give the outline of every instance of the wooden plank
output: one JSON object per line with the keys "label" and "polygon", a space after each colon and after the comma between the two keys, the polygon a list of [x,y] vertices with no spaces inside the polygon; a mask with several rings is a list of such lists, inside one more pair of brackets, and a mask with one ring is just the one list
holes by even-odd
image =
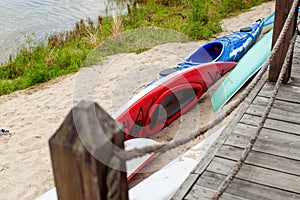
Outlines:
{"label": "wooden plank", "polygon": [[[253,149],[256,151],[262,152],[291,159],[295,159],[295,160],[299,161],[300,157],[299,156],[299,141],[296,142],[292,141],[290,143],[284,144],[281,143],[276,141],[269,142],[265,140],[262,139],[258,139]],[[232,134],[228,139],[226,143],[226,144],[243,148],[245,148],[248,143],[250,139],[250,137],[242,135],[236,134]]]}
{"label": "wooden plank", "polygon": [[291,74],[293,78],[294,76],[294,74],[295,70],[299,70],[300,68],[299,69],[300,59],[300,40],[299,36],[297,36],[294,47],[293,57],[292,64],[292,70]]}
{"label": "wooden plank", "polygon": [[293,73],[290,81],[288,84],[292,86],[295,86],[300,87],[300,76],[299,78],[295,78],[293,75]]}
{"label": "wooden plank", "polygon": [[[292,65],[292,74],[295,69],[295,66],[296,68],[299,63],[300,65],[300,57],[299,53],[297,53],[295,54],[295,50],[294,53]],[[295,44],[295,48],[298,48],[300,47],[296,47],[296,46]],[[295,55],[297,54],[299,55]]]}
{"label": "wooden plank", "polygon": [[[244,164],[242,168],[238,174],[237,173],[237,178],[247,181],[267,186],[276,188],[295,193],[296,194],[300,194],[300,176],[297,176],[268,169],[263,168],[254,166],[248,164]],[[223,158],[215,157],[209,166],[208,165],[207,171],[225,175],[229,175],[232,169],[236,163],[235,161],[229,160]]]}
{"label": "wooden plank", "polygon": [[[271,119],[268,118],[265,123],[264,126],[264,127],[269,129],[276,130],[284,132],[296,134],[300,135],[300,124],[291,123],[283,121]],[[247,114],[244,114],[244,115],[240,121],[240,123],[243,123],[249,125],[258,126],[259,122],[261,121],[261,117]]]}
{"label": "wooden plank", "polygon": [[[294,11],[293,18],[294,19],[288,28],[288,29],[284,37],[284,42],[281,43],[279,47],[280,49],[274,58],[270,63],[269,77],[269,81],[276,82],[285,59],[287,51],[288,51],[290,42],[289,41],[291,40],[296,29],[297,20],[297,16],[298,16],[296,11]],[[274,27],[272,41],[272,49],[275,44],[279,36],[291,9],[294,1],[288,1],[276,0],[275,8],[275,12]],[[284,82],[286,83],[289,79],[290,77],[291,67],[291,63],[293,62],[290,62],[287,71]],[[294,54],[291,54],[290,58],[292,58]]]}
{"label": "wooden plank", "polygon": [[300,78],[300,71],[298,70],[293,70],[292,75],[294,78]]}
{"label": "wooden plank", "polygon": [[292,74],[297,73],[297,75],[300,71],[300,68],[298,66],[300,63],[300,52],[299,54],[296,58],[294,55],[292,69]]}
{"label": "wooden plank", "polygon": [[293,62],[292,66],[291,79],[289,83],[288,84],[293,86],[297,86],[300,87],[300,55],[300,37],[298,36],[295,43],[294,51]]}
{"label": "wooden plank", "polygon": [[[253,150],[266,153],[296,160],[300,161],[300,136],[291,134],[287,134],[277,131],[266,129],[262,129],[259,138],[256,142],[254,146]],[[226,141],[225,144],[226,144],[238,147],[245,148],[248,143],[250,138],[255,134],[255,127],[241,124],[240,123],[237,127]]]}
{"label": "wooden plank", "polygon": [[[280,90],[281,90],[289,92],[300,93],[300,88],[298,87],[293,87],[288,84],[282,84]],[[262,90],[264,90],[273,91],[275,84],[270,82],[267,82],[264,86]]]}
{"label": "wooden plank", "polygon": [[175,200],[179,200],[184,198],[189,191],[190,189],[196,181],[200,175],[198,174],[191,173],[188,178],[187,178],[182,186],[178,189],[176,193],[172,199]]}
{"label": "wooden plank", "polygon": [[300,64],[300,51],[299,53],[300,46],[298,41],[298,45],[297,46],[297,41],[295,44],[295,48],[294,53],[292,65],[293,66],[292,68],[292,72],[296,70],[297,68],[298,70],[298,66],[296,65]]}
{"label": "wooden plank", "polygon": [[[287,85],[281,85],[278,94],[276,98],[277,99],[299,103],[300,95],[300,87],[286,84]],[[274,87],[274,84],[270,83],[266,83],[258,95],[261,96],[265,97],[269,97],[272,95]]]}
{"label": "wooden plank", "polygon": [[[208,152],[204,159],[197,165],[193,171],[193,173],[200,174],[202,173],[209,164],[218,150],[225,141],[232,130],[236,125],[243,115],[246,110],[249,106],[250,102],[252,102],[265,83],[267,79],[267,73],[265,73],[254,89],[251,92],[248,96],[246,100],[236,109],[235,114],[233,118],[227,125],[214,145]],[[174,194],[173,199],[183,199],[185,195],[185,193],[189,190],[190,186],[189,182],[184,182],[181,188]]]}
{"label": "wooden plank", "polygon": [[[296,46],[300,47],[300,40],[299,36],[297,36],[295,46],[298,45]],[[299,27],[299,26],[298,25],[298,27]]]}
{"label": "wooden plank", "polygon": [[205,168],[206,168],[213,157],[229,135],[232,131],[232,129],[236,126],[238,122],[242,117],[248,107],[253,100],[264,85],[267,79],[267,74],[265,73],[254,89],[252,91],[246,99],[234,112],[234,116],[229,122],[226,126],[221,135],[214,146],[210,150],[207,155],[199,164],[195,169],[194,172],[195,173],[201,174]]}
{"label": "wooden plank", "polygon": [[[294,112],[300,113],[300,103],[299,101],[299,103],[290,102],[281,100],[275,100],[273,107],[274,108],[279,109],[283,111]],[[252,101],[252,105],[261,105],[266,106],[269,102],[269,98],[265,97],[257,96],[253,102]],[[299,100],[300,101],[300,98]]]}
{"label": "wooden plank", "polygon": [[[293,64],[296,60],[297,62],[300,57],[300,41],[299,34],[296,38],[294,46],[294,51],[293,62]],[[298,25],[298,29],[300,28]]]}
{"label": "wooden plank", "polygon": [[[286,158],[279,156],[252,150],[246,161],[246,163],[257,166],[275,170],[300,176],[300,161],[294,160],[295,159]],[[223,145],[221,149],[218,151],[217,156],[220,157],[229,159],[237,161],[241,156],[244,149],[239,147],[228,145]]]}
{"label": "wooden plank", "polygon": [[[279,200],[286,199],[284,200],[296,199],[300,199],[300,195],[293,193],[270,187],[263,185],[257,184],[236,178],[228,188],[225,193],[227,195],[232,195],[233,197],[232,199],[242,198],[246,199],[273,200]],[[217,190],[220,184],[225,180],[226,176],[224,175],[214,173],[206,171],[197,182],[192,191],[196,194],[202,195],[203,191],[196,191],[203,188],[204,191],[210,190],[213,191]]]}
{"label": "wooden plank", "polygon": [[[197,185],[194,185],[194,186],[187,196],[183,199],[186,200],[209,200],[213,195],[216,191],[209,188]],[[240,197],[236,195],[232,195],[227,193],[224,193],[220,199],[221,200],[248,200],[248,199]]]}
{"label": "wooden plank", "polygon": [[[299,74],[300,71],[300,69],[297,64],[293,69],[292,72],[298,72]],[[297,58],[299,63],[298,64],[300,63],[300,51],[298,57],[299,58]]]}
{"label": "wooden plank", "polygon": [[293,82],[291,82],[291,85],[300,87],[300,79],[297,80],[293,79],[293,76],[292,78]]}
{"label": "wooden plank", "polygon": [[[281,121],[296,123],[300,124],[300,103],[295,103],[278,100],[276,100],[273,106],[269,115],[270,120],[271,119],[277,119]],[[252,103],[246,112],[247,114],[261,116],[266,108],[269,100],[268,98],[258,96]]]}

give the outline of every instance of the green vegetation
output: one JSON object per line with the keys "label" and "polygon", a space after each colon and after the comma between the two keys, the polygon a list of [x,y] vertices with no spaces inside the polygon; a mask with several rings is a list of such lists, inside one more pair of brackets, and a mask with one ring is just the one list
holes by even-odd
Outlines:
{"label": "green vegetation", "polygon": [[[168,29],[179,32],[194,40],[209,39],[212,35],[221,31],[220,22],[222,19],[231,15],[235,15],[252,7],[268,0],[163,0],[134,0],[128,8],[128,14],[123,16],[114,17],[98,17],[97,24],[89,20],[85,21],[81,20],[77,23],[74,30],[52,36],[48,38],[47,45],[35,44],[30,36],[25,36],[28,44],[21,46],[19,52],[13,60],[11,57],[9,62],[0,67],[0,95],[8,94],[16,90],[23,89],[39,83],[45,82],[55,77],[78,71],[82,65],[88,66],[96,62],[100,62],[105,56],[123,52],[133,52],[140,53],[156,45],[169,42],[184,42],[188,40],[187,37],[169,37],[172,32],[162,31],[169,34],[162,34],[158,31],[157,38],[153,38],[151,34],[147,36],[142,28],[151,27],[151,30],[163,30],[152,27],[160,27],[164,30]],[[122,32],[122,39],[116,39]],[[112,45],[113,41],[119,41]],[[108,45],[105,49],[105,44],[110,44]],[[142,40],[140,36],[143,35]]]}
{"label": "green vegetation", "polygon": [[132,30],[125,31],[121,33],[114,36],[110,37],[104,41],[89,53],[83,65],[84,66],[90,66],[94,64],[101,63],[104,58],[110,55],[127,52],[134,52],[138,54],[150,49],[155,46],[166,43],[185,42],[192,41],[189,37],[184,34],[170,29],[166,29],[158,27],[146,27],[144,28],[136,28]]}

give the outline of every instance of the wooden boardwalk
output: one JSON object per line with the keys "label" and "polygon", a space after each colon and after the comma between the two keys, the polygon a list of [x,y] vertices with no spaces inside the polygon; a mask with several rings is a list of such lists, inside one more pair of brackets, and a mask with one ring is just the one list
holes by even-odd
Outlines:
{"label": "wooden boardwalk", "polygon": [[[275,200],[300,199],[300,38],[298,37],[295,45],[292,68],[292,80],[287,84],[281,86],[274,105],[261,133],[243,167],[221,198],[222,199],[266,199]],[[217,190],[220,185],[231,171],[232,168],[240,157],[249,140],[254,134],[274,87],[274,83],[268,83],[266,73],[263,78],[252,92],[247,99],[238,109],[238,114],[225,129],[215,145],[210,150],[207,156],[197,166],[174,196],[173,199],[209,199]]]}

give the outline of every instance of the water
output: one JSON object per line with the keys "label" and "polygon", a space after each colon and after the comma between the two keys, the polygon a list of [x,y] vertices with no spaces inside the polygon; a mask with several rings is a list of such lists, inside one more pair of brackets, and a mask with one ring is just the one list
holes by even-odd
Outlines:
{"label": "water", "polygon": [[75,23],[81,19],[88,19],[86,18],[96,19],[98,15],[105,16],[108,10],[110,15],[113,9],[119,14],[125,11],[125,6],[116,5],[115,1],[107,0],[32,0],[0,0],[0,62],[7,62],[9,55],[13,55],[17,52],[20,45],[26,43],[25,34],[29,35],[37,41],[45,40],[43,39],[51,33],[57,33],[72,29],[75,27]]}

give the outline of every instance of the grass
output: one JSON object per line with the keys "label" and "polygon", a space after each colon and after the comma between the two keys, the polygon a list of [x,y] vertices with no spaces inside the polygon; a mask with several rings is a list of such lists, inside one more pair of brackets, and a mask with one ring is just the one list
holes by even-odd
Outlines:
{"label": "grass", "polygon": [[165,43],[184,42],[192,41],[189,37],[184,34],[170,29],[166,29],[157,27],[146,27],[144,28],[138,28],[131,30],[125,31],[121,33],[109,38],[101,43],[98,47],[92,50],[87,57],[83,65],[84,66],[92,66],[90,65],[101,63],[105,57],[116,54],[121,53],[135,52],[137,54],[141,53],[148,50],[157,45]]}
{"label": "grass", "polygon": [[55,77],[78,71],[83,66],[89,66],[100,62],[107,56],[118,53],[129,52],[133,52],[140,53],[149,49],[156,45],[171,42],[185,42],[191,40],[208,39],[215,34],[221,31],[220,21],[224,18],[235,15],[263,2],[270,1],[268,0],[173,0],[134,0],[128,7],[128,14],[121,16],[113,16],[99,17],[96,23],[89,19],[85,21],[81,19],[75,26],[74,30],[59,34],[50,36],[47,40],[46,45],[43,45],[44,41],[39,44],[33,43],[33,36],[25,35],[27,44],[21,46],[19,51],[15,58],[10,58],[8,62],[0,67],[0,95],[8,94],[14,91],[27,88],[36,84],[48,81]]}

